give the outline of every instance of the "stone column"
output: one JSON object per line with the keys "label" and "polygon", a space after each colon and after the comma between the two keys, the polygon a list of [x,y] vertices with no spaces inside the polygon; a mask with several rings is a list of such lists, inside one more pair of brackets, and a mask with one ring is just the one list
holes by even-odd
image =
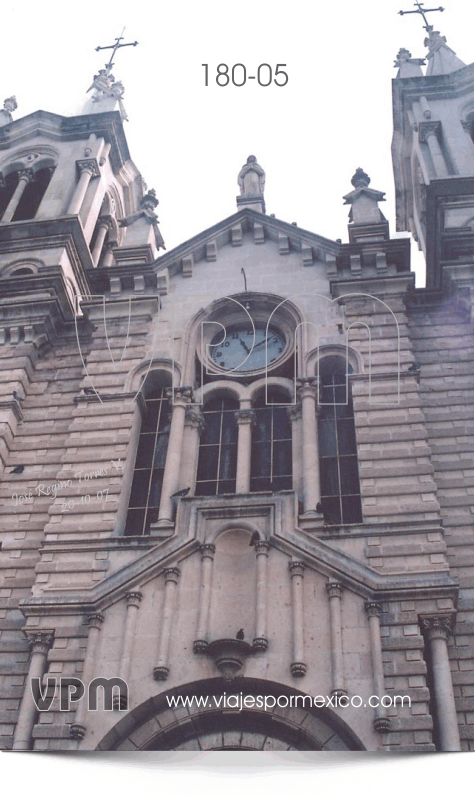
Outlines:
{"label": "stone column", "polygon": [[106,245],[106,249],[105,254],[103,260],[103,266],[106,268],[113,266],[114,262],[114,254],[113,250],[117,243],[111,242],[107,242]]}
{"label": "stone column", "polygon": [[84,720],[87,712],[88,690],[88,686],[94,677],[96,666],[96,653],[100,629],[104,620],[104,616],[101,613],[98,612],[88,615],[87,620],[89,630],[85,655],[81,677],[85,689],[85,693],[78,703],[74,722],[70,727],[70,737],[77,742],[70,745],[74,748],[78,748],[80,744],[80,740],[84,738],[86,730]]}
{"label": "stone column", "polygon": [[191,389],[176,389],[171,412],[171,421],[166,461],[164,472],[161,494],[158,522],[157,526],[169,526],[173,524],[173,501],[171,495],[177,491],[181,465],[185,418],[186,410],[191,400]]}
{"label": "stone column", "polygon": [[329,599],[330,615],[331,660],[332,664],[332,695],[338,698],[347,694],[344,685],[343,650],[342,643],[341,608],[341,603],[342,587],[340,583],[336,582],[328,582],[326,586]]}
{"label": "stone column", "polygon": [[26,636],[31,648],[31,655],[28,673],[25,682],[24,692],[21,704],[13,742],[13,750],[32,750],[32,736],[33,728],[38,711],[33,696],[31,687],[33,678],[38,678],[41,683],[47,667],[47,654],[53,642],[53,631],[25,632]]}
{"label": "stone column", "polygon": [[27,185],[34,180],[34,174],[32,169],[26,168],[18,172],[19,179],[16,188],[4,213],[2,219],[2,223],[9,223],[12,219],[22,197]]}
{"label": "stone column", "polygon": [[154,669],[154,680],[167,680],[170,670],[168,662],[169,654],[169,648],[175,604],[175,596],[180,572],[178,568],[173,567],[165,569],[165,591],[159,647],[158,661],[157,665]]}
{"label": "stone column", "polygon": [[199,408],[195,407],[187,407],[185,415],[185,425],[183,447],[183,466],[181,470],[182,482],[185,487],[189,487],[192,495],[195,489],[199,451],[200,436],[204,428],[204,419],[203,414]]}
{"label": "stone column", "polygon": [[255,411],[250,408],[243,408],[236,411],[234,415],[238,425],[238,439],[237,456],[236,479],[236,494],[249,493],[250,489],[251,458],[252,428],[255,423]]}
{"label": "stone column", "polygon": [[317,414],[319,410],[315,403],[318,387],[309,380],[303,384],[299,391],[302,407],[302,419],[303,433],[302,449],[304,500],[304,513],[316,513],[316,506],[320,499],[320,482],[317,433]]}
{"label": "stone column", "polygon": [[75,189],[74,193],[68,208],[67,214],[72,215],[76,215],[80,212],[85,195],[91,179],[93,177],[98,177],[100,174],[96,159],[86,159],[77,161],[76,163],[79,169],[80,177]]}
{"label": "stone column", "polygon": [[97,267],[100,259],[106,236],[111,226],[111,222],[109,218],[105,217],[101,217],[98,222],[98,228],[92,254],[92,258],[94,266]]}
{"label": "stone column", "polygon": [[[124,680],[127,685],[129,680],[135,627],[137,620],[137,614],[142,596],[141,591],[131,591],[126,594],[127,607],[125,623],[119,669],[119,677]],[[128,695],[122,695],[114,697],[114,708],[119,709],[127,708],[128,700]]]}
{"label": "stone column", "polygon": [[207,649],[208,643],[208,629],[211,600],[212,576],[214,557],[216,550],[214,544],[203,544],[200,548],[202,558],[201,561],[201,580],[199,604],[199,611],[196,638],[193,645],[193,649],[195,653],[199,653]]}
{"label": "stone column", "polygon": [[419,136],[420,142],[427,142],[432,158],[437,177],[440,178],[449,176],[444,156],[439,143],[438,135],[441,125],[439,121],[432,121],[430,122],[421,122],[419,125]]}
{"label": "stone column", "polygon": [[293,489],[299,498],[302,499],[302,448],[303,444],[302,439],[302,405],[298,403],[287,410],[291,424],[292,434],[292,461]]}
{"label": "stone column", "polygon": [[256,622],[255,637],[253,641],[253,649],[263,651],[267,650],[268,645],[267,634],[267,564],[269,545],[268,541],[256,541],[255,547],[256,553]]}
{"label": "stone column", "polygon": [[432,664],[432,672],[434,687],[436,712],[440,736],[441,751],[461,751],[460,740],[447,646],[447,640],[451,633],[452,615],[434,615],[422,617],[421,624],[430,645]]}
{"label": "stone column", "polygon": [[303,608],[303,579],[305,564],[300,561],[290,561],[289,565],[292,587],[292,624],[293,646],[293,659],[290,669],[293,676],[301,677],[305,675],[308,666],[303,662],[304,654],[304,631]]}
{"label": "stone column", "polygon": [[[373,675],[373,687],[374,695],[381,699],[385,693],[384,680],[384,673],[381,644],[380,627],[381,604],[373,601],[368,601],[365,605],[369,622],[370,641]],[[390,722],[387,716],[387,709],[380,705],[375,708],[375,715],[373,723],[374,729],[379,732],[387,732],[390,726]]]}

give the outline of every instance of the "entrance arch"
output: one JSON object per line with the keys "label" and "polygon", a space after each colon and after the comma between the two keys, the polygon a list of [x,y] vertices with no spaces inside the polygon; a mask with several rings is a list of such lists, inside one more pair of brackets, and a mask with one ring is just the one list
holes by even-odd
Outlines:
{"label": "entrance arch", "polygon": [[[304,700],[305,694],[291,687],[259,679],[239,678],[229,685],[219,678],[191,683],[169,690],[151,698],[125,715],[103,738],[95,750],[307,750],[365,750],[363,744],[345,722],[332,710],[309,707],[310,699]],[[255,706],[240,709],[229,706],[240,701],[239,696],[253,697]],[[274,697],[279,704],[265,709],[263,704],[264,697],[269,697],[268,704]],[[181,705],[181,699],[189,700],[190,706]],[[228,703],[224,708],[224,695]],[[260,696],[262,705],[257,704]],[[170,706],[175,701],[175,709]]]}

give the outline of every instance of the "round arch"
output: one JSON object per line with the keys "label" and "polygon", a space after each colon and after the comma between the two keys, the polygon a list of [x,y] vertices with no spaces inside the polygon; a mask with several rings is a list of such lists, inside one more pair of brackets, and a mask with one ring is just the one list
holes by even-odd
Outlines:
{"label": "round arch", "polygon": [[[289,686],[260,679],[237,678],[231,686],[225,686],[222,679],[216,678],[191,683],[169,690],[149,699],[129,712],[102,739],[95,750],[314,750],[365,750],[359,738],[333,710],[309,708],[310,698],[304,702],[305,694]],[[254,706],[239,708],[240,694],[254,698]],[[189,707],[182,706],[181,699],[194,697],[202,702],[194,700]],[[179,711],[175,713],[170,707],[174,698]],[[229,705],[222,708],[224,691]],[[269,706],[264,709],[264,698]]]}

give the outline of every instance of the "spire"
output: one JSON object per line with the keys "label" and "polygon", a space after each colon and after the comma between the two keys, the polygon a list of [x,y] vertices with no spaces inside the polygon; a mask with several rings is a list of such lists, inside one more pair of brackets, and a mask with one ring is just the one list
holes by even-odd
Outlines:
{"label": "spire", "polygon": [[357,168],[351,180],[354,190],[343,197],[345,204],[351,204],[349,216],[349,233],[350,243],[361,243],[369,241],[385,240],[389,239],[389,226],[377,203],[385,200],[385,193],[369,188],[370,178],[361,168]]}
{"label": "spire", "polygon": [[237,197],[237,205],[239,210],[245,207],[251,208],[265,214],[264,190],[265,184],[265,172],[258,163],[255,155],[250,155],[240,171],[238,177],[238,183],[240,190],[240,196]]}
{"label": "spire", "polygon": [[421,67],[421,66],[425,64],[425,59],[416,58],[412,58],[412,54],[405,48],[401,48],[398,53],[393,66],[398,67],[397,78],[403,78],[424,76]]}
{"label": "spire", "polygon": [[[434,31],[433,26],[429,24],[426,14],[434,12],[443,12],[445,8],[441,7],[428,9],[424,8],[422,3],[415,2],[416,10],[398,11],[399,15],[416,14],[420,15],[424,22],[423,28],[429,33],[423,44],[428,47],[429,51],[427,55],[428,64],[426,76],[448,74],[466,66],[447,45],[445,36],[441,36],[439,31]],[[398,78],[412,77],[423,74],[413,70],[417,69],[417,64],[421,65],[425,62],[421,59],[411,59],[411,55],[406,49],[400,49],[394,66],[399,66]]]}
{"label": "spire", "polygon": [[10,97],[5,99],[3,109],[0,109],[0,127],[7,125],[13,121],[12,112],[18,108],[15,95]]}
{"label": "spire", "polygon": [[112,73],[113,59],[118,49],[130,46],[136,46],[138,42],[121,43],[123,39],[124,28],[120,37],[117,37],[114,44],[106,46],[100,46],[96,47],[96,51],[111,49],[112,53],[109,60],[104,69],[100,69],[98,74],[94,75],[93,81],[87,92],[94,90],[93,95],[86,102],[81,112],[83,114],[101,113],[106,111],[119,110],[123,121],[129,121],[122,100],[124,93],[124,87],[121,81],[116,81]]}
{"label": "spire", "polygon": [[429,51],[427,55],[428,64],[426,76],[448,74],[456,71],[466,66],[447,45],[445,36],[441,36],[439,31],[434,31],[432,26],[427,26],[428,35],[424,41],[424,45],[427,46]]}

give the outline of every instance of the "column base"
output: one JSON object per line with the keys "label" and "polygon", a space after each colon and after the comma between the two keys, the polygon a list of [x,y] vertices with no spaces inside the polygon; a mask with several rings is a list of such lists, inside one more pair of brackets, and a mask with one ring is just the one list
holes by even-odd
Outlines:
{"label": "column base", "polygon": [[337,699],[338,702],[343,697],[347,698],[348,696],[348,692],[344,689],[343,689],[336,688],[331,691],[331,696]]}
{"label": "column base", "polygon": [[293,662],[290,667],[291,674],[296,677],[302,677],[306,675],[307,669],[307,664],[300,662]]}
{"label": "column base", "polygon": [[160,519],[150,525],[150,530],[154,532],[163,532],[161,533],[169,532],[169,534],[172,534],[174,530],[174,522],[170,519]]}
{"label": "column base", "polygon": [[113,708],[116,710],[128,710],[128,697],[125,695],[121,695],[119,696],[114,696],[113,701]]}
{"label": "column base", "polygon": [[374,719],[373,723],[373,727],[375,731],[382,733],[388,732],[390,729],[390,719],[387,717],[379,717]]}
{"label": "column base", "polygon": [[86,731],[86,727],[82,724],[78,723],[74,723],[70,726],[69,733],[69,738],[77,740],[81,740],[84,738]]}
{"label": "column base", "polygon": [[254,651],[266,651],[268,647],[268,640],[264,637],[258,637],[253,639],[252,647]]}
{"label": "column base", "polygon": [[167,679],[169,675],[170,669],[166,666],[159,666],[154,668],[153,674],[155,681],[163,681]]}

